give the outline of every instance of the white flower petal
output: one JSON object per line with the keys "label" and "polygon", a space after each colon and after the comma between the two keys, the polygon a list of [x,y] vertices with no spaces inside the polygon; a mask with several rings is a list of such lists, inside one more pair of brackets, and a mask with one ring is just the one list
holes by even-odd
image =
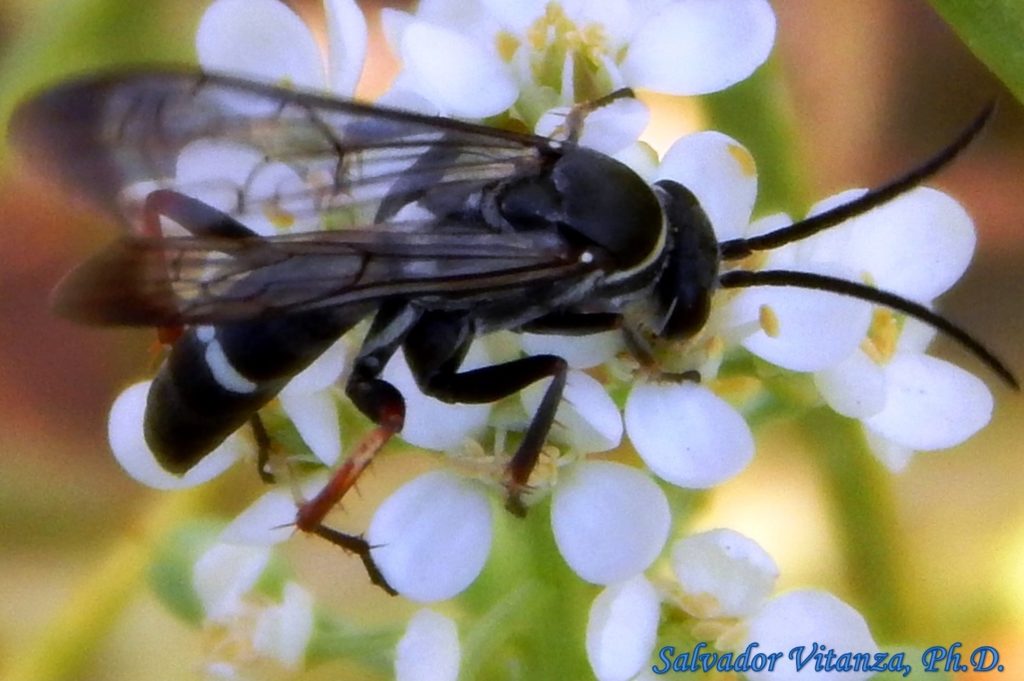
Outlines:
{"label": "white flower petal", "polygon": [[659,162],[657,152],[649,145],[643,142],[636,142],[617,153],[612,157],[628,166],[649,184],[653,183],[659,172]]}
{"label": "white flower petal", "polygon": [[175,181],[191,196],[221,211],[234,211],[237,203],[237,188],[243,185],[263,156],[253,147],[232,142],[200,139],[186,145],[180,152],[176,160]]}
{"label": "white flower petal", "polygon": [[851,418],[866,418],[878,413],[884,406],[886,398],[886,384],[883,369],[870,359],[859,347],[847,358],[834,365],[814,374],[814,383],[822,396],[832,409],[838,413]]}
{"label": "white flower petal", "polygon": [[343,340],[338,340],[325,351],[305,369],[291,379],[281,393],[308,393],[323,390],[336,384],[346,367],[349,350],[348,344]]}
{"label": "white flower petal", "polygon": [[[975,229],[970,217],[959,203],[944,193],[928,187],[919,187],[871,211],[806,240],[800,246],[801,252],[816,260],[831,260],[843,263],[857,271],[870,273],[873,284],[881,288],[918,301],[927,302],[949,289],[964,273],[971,259],[976,243]],[[819,202],[810,213],[817,214],[829,208],[849,202],[863,194],[863,190],[850,190]]]}
{"label": "white flower petal", "polygon": [[906,352],[924,353],[939,332],[934,327],[911,317],[906,317],[903,321],[903,325],[896,347],[897,351]]}
{"label": "white flower petal", "polygon": [[[781,367],[795,371],[820,371],[842,361],[857,349],[870,326],[872,306],[862,301],[832,293],[792,287],[757,287],[741,291],[728,305],[725,324],[746,329],[767,313],[778,323],[771,336],[763,327],[742,340],[743,346],[753,353]],[[803,264],[800,270],[849,279],[851,275],[834,264]]]}
{"label": "white flower petal", "polygon": [[422,609],[415,613],[410,619],[407,629],[398,643],[395,658],[395,681],[458,681],[461,653],[456,624],[449,618],[428,609]]}
{"label": "white flower petal", "polygon": [[416,4],[416,19],[455,30],[480,42],[490,42],[500,29],[499,21],[482,0],[462,0],[455,2],[448,0],[422,0]]}
{"label": "white flower petal", "polygon": [[179,476],[165,470],[158,461],[146,441],[144,433],[144,415],[151,381],[145,381],[131,386],[121,393],[112,405],[108,425],[108,438],[115,458],[128,474],[141,483],[154,488],[165,490],[187,488],[203,483],[219,475],[245,454],[248,447],[237,435],[232,435],[183,475]]}
{"label": "white flower petal", "polygon": [[[621,98],[588,113],[585,117],[579,143],[608,155],[613,155],[626,149],[636,142],[647,126],[650,119],[650,111],[643,102],[632,98]],[[565,133],[566,117],[571,107],[557,107],[542,114],[535,126],[535,133],[544,136],[554,136],[556,132]]]}
{"label": "white flower petal", "polygon": [[447,599],[464,590],[477,576],[483,567],[489,552],[492,536],[492,513],[487,497],[477,486],[450,473],[441,471],[425,474],[404,485],[385,500],[377,510],[367,533],[374,559],[389,583],[404,596],[412,600],[423,602]]}
{"label": "white flower petal", "polygon": [[[467,405],[463,404],[449,404],[423,394],[414,380],[403,353],[399,351],[385,367],[382,377],[401,392],[406,401],[406,417],[401,436],[405,441],[418,447],[442,451],[449,451],[459,448],[467,438],[473,438],[485,428],[492,408],[490,404]],[[473,343],[459,371],[465,371],[490,364],[483,344]]]}
{"label": "white flower petal", "polygon": [[[824,645],[823,655],[830,648],[840,653],[847,652],[876,653],[878,649],[862,616],[850,606],[829,593],[815,590],[801,590],[787,593],[772,599],[756,614],[747,621],[747,641],[734,649],[741,652],[751,641],[759,644],[759,652],[789,651],[798,646],[804,646],[803,655],[807,656],[815,644]],[[753,681],[799,681],[803,679],[830,679],[834,681],[865,681],[873,672],[814,672],[814,661],[800,671],[795,670],[795,661],[785,656],[776,663],[775,671],[749,671],[745,674]]]}
{"label": "white flower petal", "polygon": [[264,657],[275,660],[285,668],[291,670],[297,670],[303,661],[314,630],[314,599],[310,593],[294,582],[288,582],[284,588],[282,602],[276,606],[264,609],[256,622],[252,640],[253,648]]}
{"label": "white flower petal", "polygon": [[327,466],[332,466],[339,460],[341,453],[341,434],[337,402],[329,390],[321,390],[316,392],[306,393],[293,391],[279,394],[279,399],[283,410],[295,426],[303,440],[317,458]]}
{"label": "white flower petal", "polygon": [[746,78],[767,59],[774,41],[776,21],[771,7],[766,0],[678,0],[647,20],[631,39],[623,68],[626,79],[632,85],[678,95],[695,95],[718,91]]}
{"label": "white flower petal", "polygon": [[441,114],[437,105],[412,88],[408,75],[404,72],[397,76],[388,90],[376,100],[375,106],[387,107],[428,116],[436,116]]}
{"label": "white flower petal", "polygon": [[238,515],[224,529],[219,537],[220,541],[231,544],[254,545],[271,545],[283,542],[293,535],[297,506],[290,489],[275,488],[265,493]]}
{"label": "white flower petal", "polygon": [[584,336],[573,336],[525,333],[520,336],[522,348],[527,355],[548,354],[563,357],[573,369],[588,369],[607,362],[624,349],[623,334],[618,329]]}
{"label": "white flower petal", "polygon": [[631,392],[624,411],[626,430],[638,453],[649,467],[661,478],[676,485],[691,488],[707,488],[719,484],[741,472],[754,456],[754,442],[749,427],[738,412],[704,386],[689,382],[681,383],[638,383]]}
{"label": "white flower petal", "polygon": [[905,470],[916,452],[912,449],[899,445],[872,432],[869,428],[864,427],[863,432],[869,448],[876,458],[891,472],[897,474]]}
{"label": "white flower petal", "polygon": [[648,567],[659,554],[667,538],[671,519],[667,500],[659,487],[644,474],[634,468],[614,462],[583,462],[574,466],[560,479],[553,498],[551,516],[552,528],[557,545],[568,565],[584,580],[599,584],[609,584],[633,577]]}
{"label": "white flower petal", "polygon": [[248,546],[218,543],[214,545],[199,558],[193,567],[193,587],[202,604],[207,619],[217,622],[225,622],[240,613],[244,598],[256,583],[270,559],[271,548],[263,546]]}
{"label": "white flower petal", "polygon": [[490,13],[494,15],[506,30],[513,33],[520,34],[525,33],[532,23],[544,15],[549,0],[480,0],[480,4],[484,6]]}
{"label": "white flower petal", "polygon": [[673,569],[684,595],[683,607],[691,614],[699,618],[743,617],[754,612],[772,592],[779,573],[778,567],[770,555],[756,542],[737,532],[727,529],[718,529],[685,537],[674,544],[671,552]]}
{"label": "white flower petal", "polygon": [[328,62],[329,84],[334,93],[351,97],[354,92],[361,74],[367,51],[368,33],[365,19],[355,0],[324,0],[324,4],[328,49]]}
{"label": "white flower petal", "polygon": [[993,398],[987,387],[980,379],[953,364],[927,355],[912,353],[897,353],[884,368],[887,392],[886,404],[881,412],[863,421],[865,425],[877,434],[907,448],[925,451],[947,448],[960,444],[987,424],[991,417],[993,406]]}
{"label": "white flower petal", "polygon": [[750,153],[735,140],[721,133],[709,131],[688,135],[676,141],[665,154],[657,178],[675,180],[694,193],[708,217],[719,241],[742,237],[747,228],[756,198],[757,188],[756,166]]}
{"label": "white flower petal", "polygon": [[512,105],[518,96],[516,84],[498,56],[478,43],[452,30],[422,22],[416,22],[407,27],[402,36],[401,45],[402,60],[421,94],[439,106],[444,113],[457,117],[478,119],[499,113]]}
{"label": "white flower petal", "polygon": [[634,676],[646,663],[655,644],[660,614],[660,600],[657,591],[645,577],[638,575],[628,580],[612,585],[602,591],[591,606],[587,627],[586,644],[588,659],[598,681],[626,681]]}
{"label": "white flower petal", "polygon": [[[265,163],[263,153],[253,147],[226,141],[197,140],[185,146],[177,157],[175,182],[179,189],[219,210],[234,214],[248,228],[260,235],[267,236],[278,233],[279,227],[290,226],[288,216],[312,214],[314,204],[306,186],[295,171],[283,163]],[[269,198],[264,202],[250,201],[244,214],[238,211],[238,191],[243,186],[248,188],[249,196],[264,196]],[[307,231],[316,227],[317,222],[308,220],[296,226],[296,231]],[[294,197],[277,200],[269,197]]]}
{"label": "white flower petal", "polygon": [[[268,546],[282,542],[290,538],[295,532],[295,522],[298,508],[291,486],[271,488],[234,518],[220,533],[218,540],[228,544],[259,545]],[[309,499],[322,490],[329,476],[325,473],[311,476],[301,482],[300,491],[304,498]]]}
{"label": "white flower petal", "polygon": [[276,0],[216,0],[205,12],[197,30],[196,43],[199,62],[205,70],[236,73],[243,76],[275,83],[289,83],[306,88],[322,88],[326,81],[319,49],[312,35],[300,18],[283,3]]}
{"label": "white flower petal", "polygon": [[[621,441],[623,427],[620,412],[604,388],[597,380],[586,374],[578,371],[569,371],[566,386],[555,417],[555,424],[552,430],[552,439],[567,443],[577,452],[586,453],[605,451],[617,447]],[[551,379],[535,383],[521,392],[520,396],[526,412],[531,415],[536,413]]]}

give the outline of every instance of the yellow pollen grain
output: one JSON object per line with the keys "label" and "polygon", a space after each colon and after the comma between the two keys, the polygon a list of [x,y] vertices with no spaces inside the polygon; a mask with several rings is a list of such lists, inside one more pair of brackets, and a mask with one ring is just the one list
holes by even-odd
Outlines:
{"label": "yellow pollen grain", "polygon": [[868,340],[878,356],[878,361],[887,362],[895,352],[900,333],[900,326],[899,321],[891,310],[883,308],[876,308],[873,313],[872,321],[868,331]]}
{"label": "yellow pollen grain", "polygon": [[293,214],[283,209],[278,205],[273,203],[268,203],[263,206],[264,215],[276,229],[289,229],[294,226],[296,220]]}
{"label": "yellow pollen grain", "polygon": [[738,163],[743,174],[748,177],[754,177],[756,174],[756,164],[751,154],[744,147],[737,145],[729,145],[728,151]]}
{"label": "yellow pollen grain", "polygon": [[764,304],[759,307],[759,323],[761,328],[768,337],[777,338],[780,333],[780,322],[778,316],[769,305]]}
{"label": "yellow pollen grain", "polygon": [[496,38],[496,48],[501,59],[507,62],[511,62],[520,45],[519,39],[512,34],[506,31],[500,31]]}

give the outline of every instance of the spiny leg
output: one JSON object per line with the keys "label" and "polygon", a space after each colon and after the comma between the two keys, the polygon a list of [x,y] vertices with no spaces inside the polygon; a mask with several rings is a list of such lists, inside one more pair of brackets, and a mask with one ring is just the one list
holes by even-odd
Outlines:
{"label": "spiny leg", "polygon": [[346,387],[346,392],[357,408],[377,425],[353,450],[327,483],[314,497],[301,505],[296,516],[295,524],[298,529],[321,537],[360,557],[372,582],[391,594],[396,594],[375,564],[370,553],[371,548],[364,538],[344,533],[325,526],[322,521],[330,511],[354,485],[377,453],[391,437],[401,431],[405,415],[404,398],[394,386],[378,378],[387,362],[401,344],[406,334],[419,316],[419,312],[407,305],[385,305],[377,313],[357,358]]}
{"label": "spiny leg", "polygon": [[258,412],[251,415],[249,423],[257,449],[257,468],[259,476],[265,484],[273,484],[275,481],[275,476],[270,467],[270,462],[272,454],[273,442]]}
{"label": "spiny leg", "polygon": [[522,498],[554,419],[565,385],[568,367],[564,359],[553,355],[540,355],[522,358],[501,364],[460,372],[458,370],[472,337],[466,319],[458,316],[435,313],[423,317],[410,332],[404,343],[405,354],[414,377],[424,393],[449,403],[491,403],[518,392],[535,382],[549,377],[553,379],[518,448],[506,468],[504,484],[508,494],[506,507],[516,515],[525,515],[525,507]]}
{"label": "spiny leg", "polygon": [[631,88],[624,87],[596,99],[578,103],[572,107],[566,116],[566,121],[558,128],[565,131],[567,140],[572,143],[578,143],[583,130],[586,117],[596,110],[608,105],[619,99],[635,99],[636,95]]}

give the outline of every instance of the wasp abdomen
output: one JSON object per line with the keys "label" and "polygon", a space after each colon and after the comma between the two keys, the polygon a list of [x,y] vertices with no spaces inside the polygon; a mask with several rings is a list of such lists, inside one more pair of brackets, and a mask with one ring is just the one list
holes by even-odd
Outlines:
{"label": "wasp abdomen", "polygon": [[294,375],[307,366],[367,313],[366,309],[325,309],[267,319],[216,325],[202,325],[191,328],[176,343],[150,388],[145,415],[145,437],[158,461],[166,470],[180,474],[187,471],[233,432],[245,424],[255,412],[272,399]]}

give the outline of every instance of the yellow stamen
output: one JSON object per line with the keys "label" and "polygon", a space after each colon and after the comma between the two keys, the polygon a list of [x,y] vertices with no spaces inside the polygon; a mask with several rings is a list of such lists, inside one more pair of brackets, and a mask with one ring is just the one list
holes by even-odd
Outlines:
{"label": "yellow stamen", "polygon": [[741,172],[748,177],[752,177],[756,175],[756,164],[751,154],[744,147],[737,145],[728,145],[728,151],[740,166]]}
{"label": "yellow stamen", "polygon": [[780,322],[778,316],[770,306],[764,304],[759,307],[759,324],[766,335],[772,338],[777,338],[780,333]]}
{"label": "yellow stamen", "polygon": [[289,229],[294,226],[296,219],[293,214],[285,210],[279,204],[267,202],[262,207],[264,216],[268,219],[275,228],[283,230]]}
{"label": "yellow stamen", "polygon": [[871,345],[874,352],[865,351],[874,360],[879,363],[884,363],[889,361],[895,352],[901,329],[901,326],[897,317],[891,310],[883,308],[876,308],[873,313],[872,322],[868,330],[867,343]]}

